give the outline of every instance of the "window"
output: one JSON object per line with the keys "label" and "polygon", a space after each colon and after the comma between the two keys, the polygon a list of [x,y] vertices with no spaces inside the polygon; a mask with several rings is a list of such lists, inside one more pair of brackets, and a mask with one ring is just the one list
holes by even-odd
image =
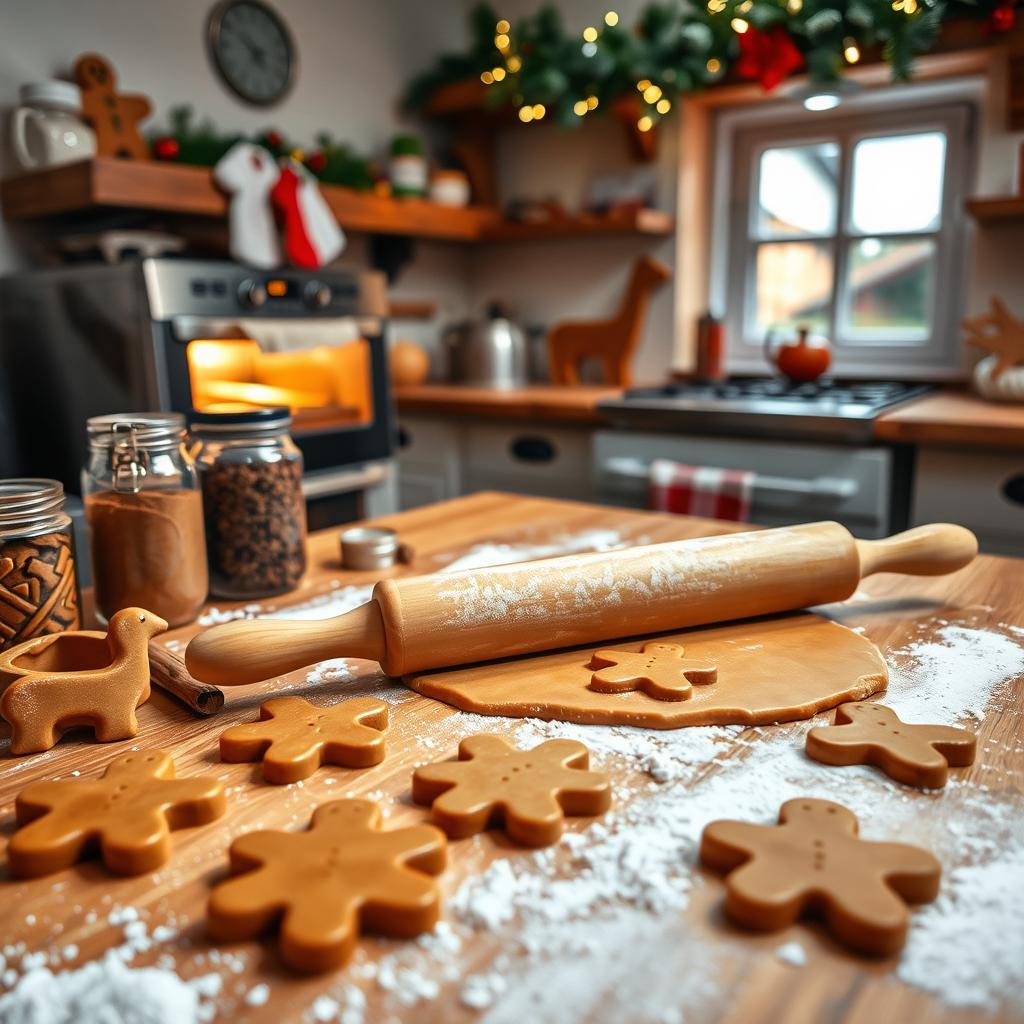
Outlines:
{"label": "window", "polygon": [[742,114],[720,128],[719,157],[727,166],[718,184],[717,238],[728,239],[727,252],[716,252],[716,303],[726,320],[732,370],[763,373],[765,339],[805,325],[835,344],[835,372],[849,376],[946,376],[959,367],[959,324],[964,275],[962,234],[970,107],[961,103],[861,112],[838,117],[789,112],[785,121],[758,120],[744,125]]}

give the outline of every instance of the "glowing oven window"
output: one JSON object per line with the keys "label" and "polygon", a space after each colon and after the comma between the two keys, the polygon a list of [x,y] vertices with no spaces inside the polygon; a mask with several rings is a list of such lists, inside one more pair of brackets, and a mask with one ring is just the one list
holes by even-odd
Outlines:
{"label": "glowing oven window", "polygon": [[373,417],[370,345],[363,339],[284,352],[264,352],[256,341],[248,339],[202,339],[189,342],[187,353],[193,406],[200,411],[226,411],[246,407],[289,406],[297,428],[342,428],[369,424]]}

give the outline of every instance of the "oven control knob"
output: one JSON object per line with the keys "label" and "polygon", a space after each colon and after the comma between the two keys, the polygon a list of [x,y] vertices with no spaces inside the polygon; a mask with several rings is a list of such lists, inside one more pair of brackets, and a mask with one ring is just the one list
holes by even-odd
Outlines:
{"label": "oven control knob", "polygon": [[252,308],[256,308],[261,306],[267,301],[267,294],[265,286],[259,282],[252,279],[245,279],[240,284],[238,290],[238,297],[242,305]]}
{"label": "oven control knob", "polygon": [[306,305],[312,309],[323,309],[329,305],[333,297],[330,287],[318,281],[312,280],[306,284],[303,293],[303,298]]}

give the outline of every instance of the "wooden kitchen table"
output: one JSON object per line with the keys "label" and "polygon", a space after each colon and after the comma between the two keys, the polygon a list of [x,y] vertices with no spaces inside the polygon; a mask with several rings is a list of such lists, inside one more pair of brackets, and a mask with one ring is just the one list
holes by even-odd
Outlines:
{"label": "wooden kitchen table", "polygon": [[[872,962],[847,954],[814,926],[797,925],[777,935],[748,935],[729,927],[720,916],[721,880],[687,863],[693,886],[686,907],[664,914],[635,908],[645,942],[625,941],[588,976],[585,967],[606,937],[589,918],[566,925],[582,945],[562,962],[544,950],[532,960],[516,944],[516,922],[477,931],[446,910],[451,927],[434,945],[365,937],[350,966],[313,979],[294,976],[281,966],[272,940],[239,944],[221,951],[204,935],[204,907],[211,885],[224,876],[230,840],[255,828],[304,828],[314,807],[331,797],[370,796],[385,803],[389,828],[424,820],[425,812],[409,802],[410,774],[416,764],[451,756],[462,728],[457,710],[399,689],[368,662],[356,662],[354,676],[308,685],[303,671],[269,684],[229,690],[224,711],[214,719],[197,719],[158,690],[140,712],[141,731],[137,740],[101,745],[70,737],[46,754],[0,760],[0,829],[4,846],[14,828],[13,799],[27,783],[74,774],[95,775],[117,754],[137,745],[172,752],[180,776],[213,773],[228,784],[229,813],[212,825],[173,833],[173,858],[155,874],[116,879],[94,861],[37,881],[1,879],[0,942],[50,953],[71,969],[123,942],[124,921],[138,912],[150,935],[161,925],[152,948],[139,950],[131,965],[172,964],[184,979],[216,974],[223,980],[207,984],[216,1020],[284,1022],[333,1019],[331,999],[351,1008],[352,984],[364,990],[369,1006],[341,1020],[473,1021],[482,1015],[459,1002],[466,975],[484,973],[500,951],[512,984],[490,1007],[497,1019],[531,1020],[842,1022],[992,1020],[980,1011],[951,1008],[895,977],[897,960]],[[482,493],[385,518],[415,550],[415,562],[401,573],[433,571],[483,543],[557,549],[580,537],[641,543],[708,535],[735,528],[718,522],[491,493]],[[283,689],[333,701],[349,694],[379,693],[392,702],[387,759],[372,769],[323,768],[303,783],[285,787],[264,784],[256,764],[223,764],[218,757],[218,735],[228,725],[255,719],[261,698]],[[952,577],[873,576],[841,613],[843,623],[862,630],[885,651],[925,641],[951,622],[1005,633],[1024,623],[1022,563],[986,556]],[[972,769],[953,771],[958,787],[992,785],[1024,811],[1020,703],[1024,695],[1024,678],[1015,679],[1012,702],[986,714],[980,732],[978,761]],[[500,832],[450,844],[450,865],[441,882],[447,896],[500,857],[544,876],[532,853],[512,847]],[[337,561],[337,530],[311,537],[311,569],[300,591],[264,607],[296,604],[372,582],[374,574],[343,572]],[[630,807],[657,788],[634,761],[609,754],[599,759],[615,780],[620,830],[629,828]],[[805,722],[756,730],[733,729],[729,747],[698,769],[706,781],[748,756],[753,734],[802,738]],[[894,787],[926,820],[944,822],[946,796]],[[658,1016],[630,987],[649,989],[648,977],[669,985],[668,1006]],[[776,955],[781,943],[799,942],[809,963],[799,970]],[[1019,987],[997,1019],[1024,1019]],[[948,823],[965,834],[991,826],[980,818]],[[199,627],[189,627],[166,637],[176,650]],[[533,984],[545,1005],[522,1006],[523,992]],[[591,822],[575,820],[568,827],[585,845]],[[909,835],[887,836],[861,821],[869,837],[913,840]],[[517,723],[495,718],[486,724],[505,733]],[[537,900],[558,902],[544,882]],[[774,817],[778,806],[765,806],[762,820]],[[8,948],[7,965],[17,966],[18,954]]]}

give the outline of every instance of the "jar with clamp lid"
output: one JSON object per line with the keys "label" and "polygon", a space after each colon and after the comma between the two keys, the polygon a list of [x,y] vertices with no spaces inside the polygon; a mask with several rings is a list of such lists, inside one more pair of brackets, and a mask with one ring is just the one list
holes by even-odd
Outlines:
{"label": "jar with clamp lid", "polygon": [[195,619],[207,595],[208,583],[201,494],[195,464],[188,450],[184,417],[174,413],[128,413],[88,419],[89,457],[82,475],[82,490],[90,536],[90,548],[97,610],[106,620],[123,607],[143,606],[178,627]]}

